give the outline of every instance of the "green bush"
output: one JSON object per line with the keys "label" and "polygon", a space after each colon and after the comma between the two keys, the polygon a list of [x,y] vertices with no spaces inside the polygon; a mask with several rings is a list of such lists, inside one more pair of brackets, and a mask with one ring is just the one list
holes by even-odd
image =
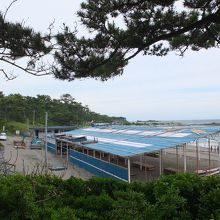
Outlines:
{"label": "green bush", "polygon": [[178,220],[191,220],[195,220],[220,219],[220,177],[201,178],[195,175],[189,174],[175,174],[177,175],[163,176],[159,180],[149,183],[145,183],[135,182],[130,184],[120,181],[109,179],[95,178],[85,181],[73,177],[67,180],[63,180],[57,177],[43,176],[24,176],[18,175],[3,177],[0,178],[0,219],[49,219],[69,219],[87,219],[89,220],[94,219],[99,220],[110,219],[119,220],[123,219],[130,220]]}

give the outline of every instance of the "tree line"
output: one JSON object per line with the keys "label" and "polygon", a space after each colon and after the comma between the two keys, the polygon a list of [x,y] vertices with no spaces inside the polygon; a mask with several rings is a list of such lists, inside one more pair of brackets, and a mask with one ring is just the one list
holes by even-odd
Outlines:
{"label": "tree line", "polygon": [[165,176],[156,181],[148,183],[134,182],[130,184],[124,182],[111,179],[95,178],[85,181],[72,177],[67,180],[63,180],[57,177],[45,176],[23,176],[17,175],[2,177],[0,179],[0,219],[21,219],[25,220],[30,219],[54,219],[73,220],[77,219],[100,220],[109,219],[120,220],[122,219],[131,220],[195,220],[220,219],[220,177],[214,177],[202,178],[196,175],[190,174],[175,174],[177,175]]}
{"label": "tree line", "polygon": [[111,117],[94,112],[90,110],[88,106],[84,105],[81,103],[76,101],[70,94],[66,94],[62,95],[59,99],[53,99],[47,95],[37,95],[36,97],[24,96],[17,94],[4,95],[1,91],[0,94],[0,126],[5,125],[12,121],[19,122],[27,124],[27,123],[31,126],[40,125],[44,125],[45,117],[45,112],[48,112],[48,125],[77,125],[81,126],[84,125],[88,125],[88,123],[95,122],[111,123],[117,120],[121,120],[122,119],[126,121],[126,119],[122,117]]}

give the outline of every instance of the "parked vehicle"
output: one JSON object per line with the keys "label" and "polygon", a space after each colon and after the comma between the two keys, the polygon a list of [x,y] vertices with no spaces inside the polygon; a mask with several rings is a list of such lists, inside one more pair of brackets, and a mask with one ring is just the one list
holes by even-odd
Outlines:
{"label": "parked vehicle", "polygon": [[2,140],[6,141],[7,140],[7,136],[6,133],[2,132],[1,134],[0,132],[0,140]]}
{"label": "parked vehicle", "polygon": [[41,140],[37,137],[33,137],[32,141],[31,142],[30,149],[42,149],[44,145],[42,144]]}
{"label": "parked vehicle", "polygon": [[41,144],[41,140],[37,137],[33,137],[32,142],[31,140],[31,144]]}

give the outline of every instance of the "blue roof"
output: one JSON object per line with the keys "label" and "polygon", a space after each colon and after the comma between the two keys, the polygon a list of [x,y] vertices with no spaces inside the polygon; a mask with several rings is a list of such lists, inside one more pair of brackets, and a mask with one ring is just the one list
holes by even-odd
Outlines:
{"label": "blue roof", "polygon": [[[136,126],[108,126],[104,127],[92,127],[79,129],[66,132],[63,132],[63,134],[74,136],[86,136],[89,144],[83,144],[79,142],[78,144],[88,147],[88,148],[124,157],[130,157],[135,155],[157,151],[163,149],[170,148],[187,143],[189,143],[198,139],[207,137],[220,131],[220,127],[216,126],[212,127],[207,126],[191,127],[192,126],[184,127],[177,127],[173,128],[169,127],[158,127]],[[91,143],[95,138],[98,142]]]}

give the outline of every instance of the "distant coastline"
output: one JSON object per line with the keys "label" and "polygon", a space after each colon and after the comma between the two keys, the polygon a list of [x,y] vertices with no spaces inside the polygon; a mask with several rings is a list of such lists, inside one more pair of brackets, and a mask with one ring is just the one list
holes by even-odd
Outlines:
{"label": "distant coastline", "polygon": [[220,119],[203,119],[199,120],[175,120],[172,122],[177,122],[181,123],[185,125],[214,125],[219,126],[220,124]]}
{"label": "distant coastline", "polygon": [[138,120],[135,122],[132,123],[134,124],[141,125],[158,126],[156,125],[165,126],[188,126],[192,125],[196,126],[200,125],[207,126],[220,126],[220,119],[203,119],[199,120],[169,120],[165,121],[161,120],[148,120],[144,121],[142,120]]}

